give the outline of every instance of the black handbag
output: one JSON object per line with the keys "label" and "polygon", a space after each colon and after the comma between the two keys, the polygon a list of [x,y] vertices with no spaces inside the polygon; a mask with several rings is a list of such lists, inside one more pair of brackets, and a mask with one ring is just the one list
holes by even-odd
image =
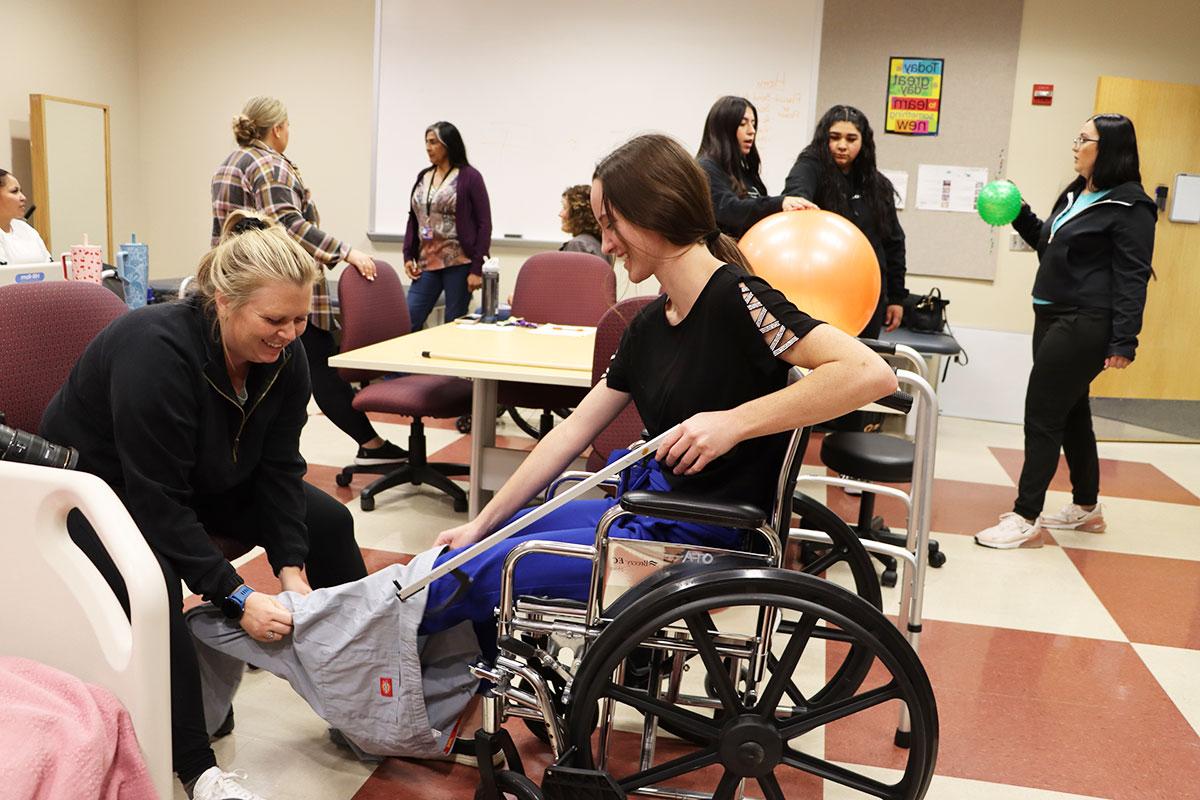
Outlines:
{"label": "black handbag", "polygon": [[934,287],[925,295],[921,296],[911,295],[903,301],[904,311],[902,322],[903,326],[915,332],[940,333],[944,331],[947,323],[945,308],[950,301],[943,299],[939,288]]}

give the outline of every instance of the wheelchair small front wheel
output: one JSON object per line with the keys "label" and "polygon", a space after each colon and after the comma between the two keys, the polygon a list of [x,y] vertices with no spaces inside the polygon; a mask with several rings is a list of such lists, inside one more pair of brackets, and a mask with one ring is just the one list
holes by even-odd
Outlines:
{"label": "wheelchair small front wheel", "polygon": [[509,770],[498,770],[494,775],[497,793],[486,792],[482,787],[478,788],[475,794],[475,800],[543,800],[543,794],[537,785],[529,778],[523,774]]}

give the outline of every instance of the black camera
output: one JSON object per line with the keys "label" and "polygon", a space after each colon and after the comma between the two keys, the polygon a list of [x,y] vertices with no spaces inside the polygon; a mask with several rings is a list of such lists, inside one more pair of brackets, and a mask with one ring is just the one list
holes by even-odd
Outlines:
{"label": "black camera", "polygon": [[78,451],[73,448],[54,444],[37,435],[9,427],[0,422],[0,460],[66,469],[74,469],[78,461]]}

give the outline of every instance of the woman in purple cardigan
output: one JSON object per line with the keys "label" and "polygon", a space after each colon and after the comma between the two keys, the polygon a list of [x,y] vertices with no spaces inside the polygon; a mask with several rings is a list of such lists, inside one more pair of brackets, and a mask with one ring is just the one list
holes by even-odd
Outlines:
{"label": "woman in purple cardigan", "polygon": [[450,122],[438,121],[425,130],[425,147],[431,165],[420,172],[412,188],[410,210],[404,244],[405,269],[412,281],[407,298],[412,330],[420,330],[442,291],[446,293],[446,321],[467,315],[470,296],[482,283],[482,265],[490,250],[492,224],[488,194],[481,174],[468,162],[464,143],[458,129]]}

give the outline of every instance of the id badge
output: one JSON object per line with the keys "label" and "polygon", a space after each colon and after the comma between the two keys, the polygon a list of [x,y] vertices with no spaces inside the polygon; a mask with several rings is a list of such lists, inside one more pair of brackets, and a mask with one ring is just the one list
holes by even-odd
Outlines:
{"label": "id badge", "polygon": [[420,227],[420,238],[424,240],[432,240],[433,236],[433,228],[429,225],[424,225]]}

